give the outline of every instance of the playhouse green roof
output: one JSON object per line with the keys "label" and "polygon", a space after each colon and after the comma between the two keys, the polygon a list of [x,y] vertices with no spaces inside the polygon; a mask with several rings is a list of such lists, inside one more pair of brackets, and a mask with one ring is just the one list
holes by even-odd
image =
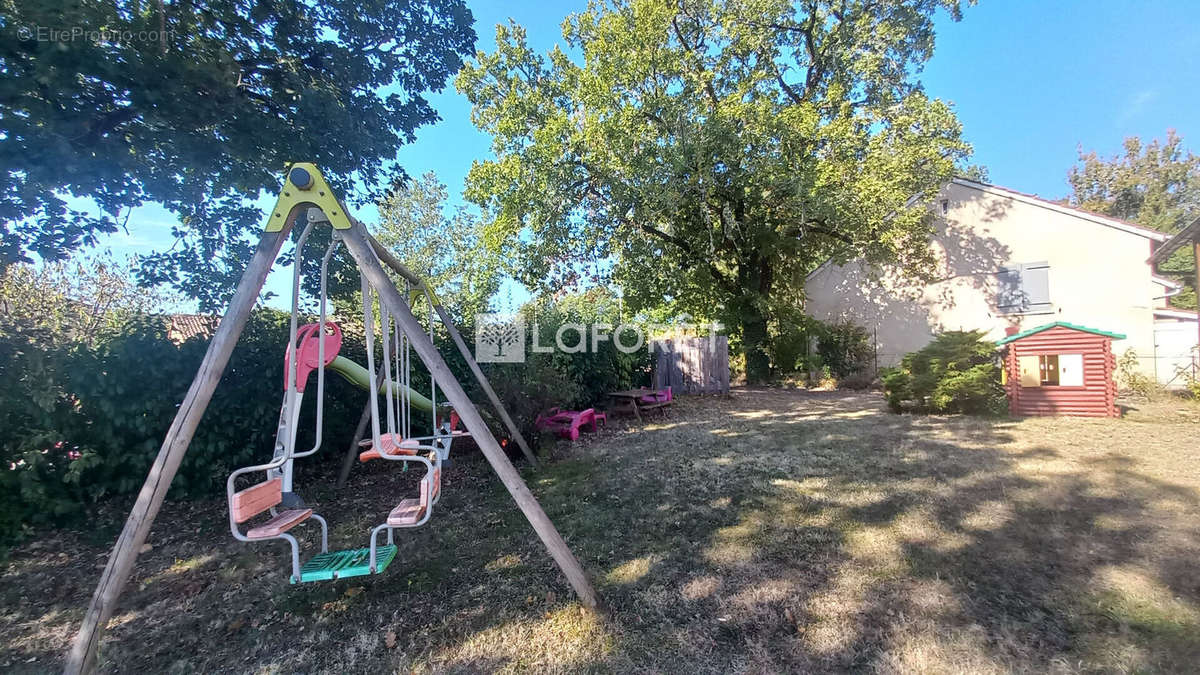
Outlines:
{"label": "playhouse green roof", "polygon": [[1013,334],[997,341],[997,345],[1003,345],[1040,332],[1056,327],[1063,327],[1078,331],[1090,333],[1107,337],[1114,339],[1125,339],[1127,335],[1092,328],[1067,322],[1057,321]]}

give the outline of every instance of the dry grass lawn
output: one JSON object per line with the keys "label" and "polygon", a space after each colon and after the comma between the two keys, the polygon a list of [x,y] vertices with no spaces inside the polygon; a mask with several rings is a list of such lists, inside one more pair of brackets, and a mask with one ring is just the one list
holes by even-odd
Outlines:
{"label": "dry grass lawn", "polygon": [[[1195,672],[1200,653],[1200,407],[1179,402],[1135,406],[1120,420],[1046,419],[1007,420],[889,415],[876,394],[739,390],[729,398],[690,399],[640,428],[620,423],[571,447],[560,445],[554,462],[525,476],[597,584],[610,610],[602,619],[585,613],[481,458],[463,457],[447,474],[446,494],[431,526],[401,540],[401,553],[387,575],[294,587],[288,586],[284,544],[243,545],[228,538],[222,502],[171,504],[160,518],[102,648],[101,667],[108,672],[369,672],[582,671],[705,672],[862,671],[889,672]],[[0,588],[0,669],[43,673],[58,668],[123,515],[114,508],[97,514],[87,531],[54,533],[11,552]],[[333,525],[333,547],[356,545],[414,477],[380,468],[358,474],[349,495],[314,486],[308,494]]]}

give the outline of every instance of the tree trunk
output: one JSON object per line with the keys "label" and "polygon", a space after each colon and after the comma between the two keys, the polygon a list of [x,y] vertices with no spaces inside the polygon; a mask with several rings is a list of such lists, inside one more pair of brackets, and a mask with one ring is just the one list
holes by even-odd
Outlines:
{"label": "tree trunk", "polygon": [[743,351],[746,367],[746,379],[748,384],[757,384],[765,382],[770,379],[770,360],[766,350],[768,344],[767,319],[757,308],[756,304],[748,302],[748,311],[744,311],[741,315],[743,344]]}
{"label": "tree trunk", "polygon": [[747,384],[758,384],[768,381],[770,377],[770,360],[767,350],[769,341],[767,315],[765,310],[772,286],[773,269],[768,261],[753,253],[738,269],[739,282],[744,293],[735,301],[737,316],[742,332],[742,348],[745,359],[746,378]]}

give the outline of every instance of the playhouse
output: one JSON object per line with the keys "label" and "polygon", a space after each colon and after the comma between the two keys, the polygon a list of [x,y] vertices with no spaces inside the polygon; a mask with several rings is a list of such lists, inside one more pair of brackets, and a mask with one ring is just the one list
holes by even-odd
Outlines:
{"label": "playhouse", "polygon": [[1123,335],[1063,322],[1055,322],[1006,336],[996,344],[1004,349],[1003,383],[1008,396],[1010,414],[1029,416],[1077,416],[1118,417],[1114,372],[1116,363],[1112,348],[1112,341],[1124,339]]}

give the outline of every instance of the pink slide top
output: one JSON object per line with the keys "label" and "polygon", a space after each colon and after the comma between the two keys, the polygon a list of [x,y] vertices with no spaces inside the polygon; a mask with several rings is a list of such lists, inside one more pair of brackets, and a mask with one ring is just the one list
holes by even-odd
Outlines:
{"label": "pink slide top", "polygon": [[[319,324],[311,323],[300,328],[297,333],[297,339],[299,343],[297,377],[297,391],[303,392],[308,378],[312,371],[320,366],[320,343],[321,337],[318,333]],[[338,354],[342,343],[342,333],[339,325],[331,321],[326,321],[323,338],[325,344],[324,365],[331,363]],[[291,366],[292,344],[285,354],[284,387],[285,391],[288,383],[288,376]]]}

